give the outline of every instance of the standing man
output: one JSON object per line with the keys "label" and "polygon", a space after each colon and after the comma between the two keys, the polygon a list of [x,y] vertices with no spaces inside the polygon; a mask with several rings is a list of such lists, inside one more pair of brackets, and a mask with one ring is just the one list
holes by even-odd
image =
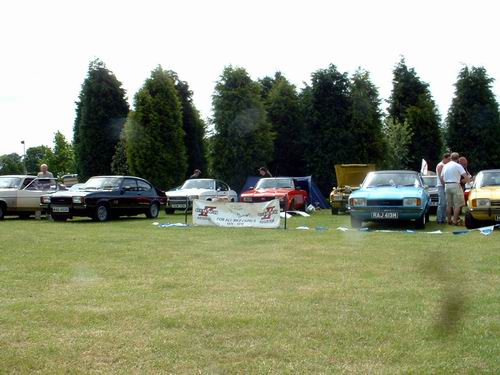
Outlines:
{"label": "standing man", "polygon": [[40,167],[40,171],[37,176],[38,177],[54,178],[52,173],[48,171],[48,167],[47,164],[42,164]]}
{"label": "standing man", "polygon": [[266,167],[263,166],[258,169],[260,177],[273,177],[269,171]]}
{"label": "standing man", "polygon": [[[463,156],[461,156],[458,161],[461,166],[463,167],[470,179],[472,179],[472,175],[469,172],[467,166],[468,168],[468,160]],[[460,182],[461,184],[462,188],[465,192],[465,185],[466,183],[463,178]]]}
{"label": "standing man", "polygon": [[196,168],[193,172],[193,174],[188,178],[190,179],[194,179],[199,178],[201,174],[201,170],[197,169]]}
{"label": "standing man", "polygon": [[437,178],[438,200],[438,204],[436,216],[437,216],[437,224],[446,224],[446,214],[447,216],[446,206],[445,183],[443,178],[441,174],[444,166],[446,164],[450,161],[450,153],[445,153],[443,156],[442,161],[437,164],[436,170]]}
{"label": "standing man", "polygon": [[465,205],[464,194],[460,184],[461,178],[463,178],[466,183],[470,181],[468,173],[464,170],[463,166],[458,163],[459,158],[459,154],[454,151],[451,155],[451,160],[443,168],[441,174],[444,180],[445,186],[445,191],[447,202],[447,218],[448,224],[458,225],[462,225],[462,222],[460,218],[461,208]]}

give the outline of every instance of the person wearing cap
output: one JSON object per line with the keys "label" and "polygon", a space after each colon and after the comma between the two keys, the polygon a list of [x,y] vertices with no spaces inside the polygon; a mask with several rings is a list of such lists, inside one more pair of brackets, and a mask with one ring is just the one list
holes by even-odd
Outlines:
{"label": "person wearing cap", "polygon": [[461,208],[465,205],[464,194],[460,184],[461,178],[463,178],[466,183],[470,181],[469,175],[465,170],[462,165],[458,163],[459,159],[459,154],[454,151],[451,155],[451,160],[443,167],[441,175],[443,178],[445,185],[445,191],[447,202],[447,216],[448,224],[458,225],[462,225],[462,222],[460,218]]}
{"label": "person wearing cap", "polygon": [[273,177],[267,168],[262,166],[263,167],[260,167],[258,171],[261,178],[268,177]]}
{"label": "person wearing cap", "polygon": [[188,178],[191,179],[199,178],[201,174],[201,170],[197,169],[196,168],[193,172],[193,174]]}

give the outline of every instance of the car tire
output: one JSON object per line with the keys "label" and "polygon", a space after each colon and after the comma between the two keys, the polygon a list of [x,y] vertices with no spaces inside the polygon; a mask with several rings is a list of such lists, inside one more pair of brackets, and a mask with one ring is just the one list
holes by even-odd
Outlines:
{"label": "car tire", "polygon": [[110,214],[109,207],[106,205],[101,203],[96,207],[94,215],[94,220],[101,222],[104,222],[110,219]]}
{"label": "car tire", "polygon": [[0,204],[0,220],[3,220],[5,215],[6,209],[6,208],[5,204],[1,203]]}
{"label": "car tire", "polygon": [[424,212],[421,216],[421,217],[416,220],[415,225],[416,229],[425,229],[425,225],[427,221],[427,214]]}
{"label": "car tire", "polygon": [[354,228],[358,229],[361,228],[362,224],[362,220],[359,218],[351,216],[350,218],[351,222],[351,227]]}
{"label": "car tire", "polygon": [[465,215],[465,225],[467,229],[475,229],[479,227],[480,227],[480,225],[477,220],[473,218],[470,212],[471,211],[467,211]]}
{"label": "car tire", "polygon": [[64,222],[68,219],[66,218],[68,217],[60,215],[56,215],[52,214],[51,217],[53,221],[62,222]]}
{"label": "car tire", "polygon": [[334,208],[332,207],[331,209],[332,215],[337,215],[339,214],[339,210],[338,208]]}
{"label": "car tire", "polygon": [[150,205],[145,214],[146,214],[146,217],[152,219],[157,218],[160,210],[159,204],[155,202]]}

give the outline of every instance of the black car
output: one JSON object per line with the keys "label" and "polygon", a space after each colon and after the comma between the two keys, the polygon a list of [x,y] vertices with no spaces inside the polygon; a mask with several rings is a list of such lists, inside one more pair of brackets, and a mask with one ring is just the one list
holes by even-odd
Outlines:
{"label": "black car", "polygon": [[127,176],[97,176],[91,178],[76,191],[66,191],[40,197],[41,206],[47,208],[47,211],[55,221],[62,221],[77,216],[90,217],[97,221],[106,221],[112,217],[129,216],[144,214],[149,218],[157,218],[161,205],[165,204],[166,198],[164,193],[142,178]]}

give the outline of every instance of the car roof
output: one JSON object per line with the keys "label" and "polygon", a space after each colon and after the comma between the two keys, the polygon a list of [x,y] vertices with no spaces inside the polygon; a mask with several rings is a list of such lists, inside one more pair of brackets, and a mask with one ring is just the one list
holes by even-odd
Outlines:
{"label": "car roof", "polygon": [[37,178],[37,176],[29,175],[3,175],[1,176],[0,177],[19,178]]}
{"label": "car roof", "polygon": [[494,172],[499,173],[500,171],[500,169],[489,169],[487,170],[482,170],[479,172]]}
{"label": "car roof", "polygon": [[380,174],[385,173],[402,174],[418,174],[418,172],[410,170],[383,170],[379,171],[373,171],[369,173]]}

